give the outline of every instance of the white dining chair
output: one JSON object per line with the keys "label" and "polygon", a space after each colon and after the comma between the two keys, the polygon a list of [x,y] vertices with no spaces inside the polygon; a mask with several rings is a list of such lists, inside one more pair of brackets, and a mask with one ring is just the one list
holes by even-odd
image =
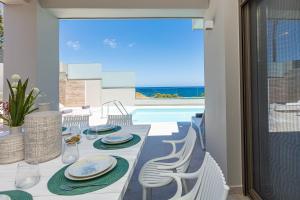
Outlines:
{"label": "white dining chair", "polygon": [[[161,173],[160,176],[165,177],[171,177],[176,181],[177,185],[177,193],[169,200],[226,200],[228,195],[229,189],[228,185],[227,185],[223,174],[218,164],[208,152],[206,152],[205,157],[200,169],[193,173],[173,173],[169,174],[165,173]],[[184,187],[182,183],[184,179],[197,179],[196,183],[190,192],[183,194]]]}
{"label": "white dining chair", "polygon": [[90,115],[66,115],[64,116],[63,117],[63,126],[69,128],[73,126],[77,126],[81,129],[87,128],[89,125],[89,121]]}
{"label": "white dining chair", "polygon": [[124,126],[129,125],[127,126],[133,125],[132,116],[131,114],[126,114],[128,115],[108,115],[107,123],[105,124],[112,125],[121,125],[119,126],[126,125]]}
{"label": "white dining chair", "polygon": [[[139,181],[143,188],[143,200],[147,200],[147,190],[150,190],[152,188],[161,187],[167,185],[172,182],[173,179],[171,177],[161,176],[160,173],[182,172],[186,172],[188,169],[191,160],[192,154],[197,138],[195,130],[191,127],[190,127],[187,134],[185,138],[181,140],[177,140],[163,141],[164,143],[168,143],[172,145],[172,152],[166,156],[153,159],[145,163],[140,172],[139,177]],[[178,151],[177,144],[183,144],[181,148]],[[187,190],[186,182],[182,182],[186,190]],[[168,163],[167,160],[171,160],[174,159],[176,160]]]}

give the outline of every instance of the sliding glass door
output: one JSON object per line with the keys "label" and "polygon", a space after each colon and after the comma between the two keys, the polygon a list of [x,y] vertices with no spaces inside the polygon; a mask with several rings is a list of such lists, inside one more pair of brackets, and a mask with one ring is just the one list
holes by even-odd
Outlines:
{"label": "sliding glass door", "polygon": [[254,199],[275,200],[295,200],[300,199],[300,0],[250,0],[241,2],[242,52],[242,70],[243,74],[244,122],[245,177],[246,192],[250,194]]}

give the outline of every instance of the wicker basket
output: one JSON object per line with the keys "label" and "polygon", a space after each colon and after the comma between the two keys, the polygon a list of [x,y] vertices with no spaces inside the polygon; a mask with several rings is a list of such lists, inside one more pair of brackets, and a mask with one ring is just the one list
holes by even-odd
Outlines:
{"label": "wicker basket", "polygon": [[26,116],[24,125],[25,133],[25,160],[29,162],[39,162],[39,163],[48,161],[55,158],[61,154],[62,144],[62,133],[61,135],[62,129],[62,118],[60,113],[56,111],[46,111],[44,112],[35,112]]}
{"label": "wicker basket", "polygon": [[1,137],[0,138],[0,164],[7,164],[16,162],[24,159],[24,138],[23,133],[19,132],[17,133],[11,133],[5,136]]}

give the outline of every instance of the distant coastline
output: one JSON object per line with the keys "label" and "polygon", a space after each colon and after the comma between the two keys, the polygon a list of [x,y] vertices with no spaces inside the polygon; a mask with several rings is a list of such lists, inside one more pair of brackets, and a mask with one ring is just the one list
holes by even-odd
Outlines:
{"label": "distant coastline", "polygon": [[136,98],[138,99],[157,98],[200,98],[205,96],[205,87],[203,86],[180,86],[178,87],[136,87]]}

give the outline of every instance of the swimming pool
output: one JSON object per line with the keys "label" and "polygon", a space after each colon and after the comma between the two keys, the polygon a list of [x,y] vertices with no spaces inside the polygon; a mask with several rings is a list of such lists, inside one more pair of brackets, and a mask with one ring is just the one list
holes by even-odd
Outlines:
{"label": "swimming pool", "polygon": [[176,108],[139,108],[135,110],[132,112],[134,125],[135,124],[151,123],[166,122],[190,122],[193,115],[194,117],[196,113],[203,113],[204,109],[203,107],[190,107],[186,108],[185,106],[184,108],[178,107],[174,107]]}

